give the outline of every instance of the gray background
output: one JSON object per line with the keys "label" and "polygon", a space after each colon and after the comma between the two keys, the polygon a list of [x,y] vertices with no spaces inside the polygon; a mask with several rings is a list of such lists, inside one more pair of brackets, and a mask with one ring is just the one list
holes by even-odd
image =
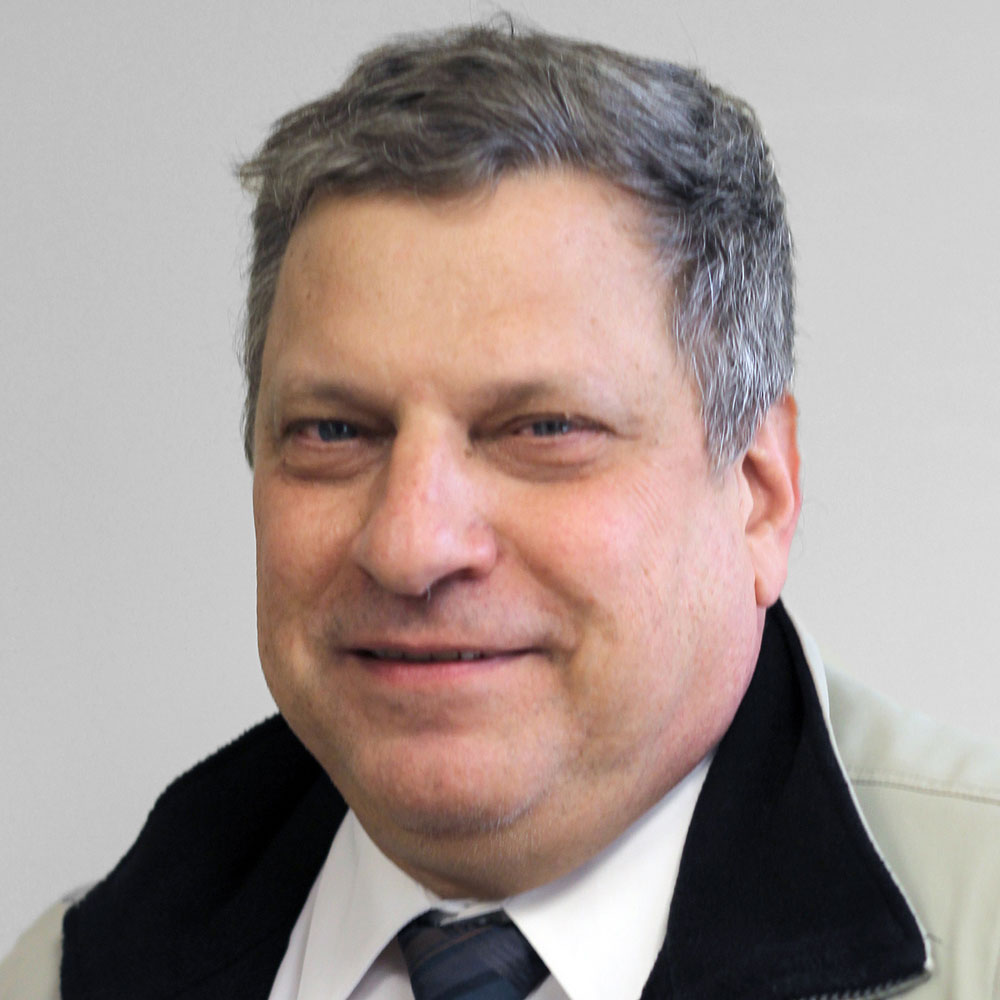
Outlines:
{"label": "gray background", "polygon": [[[250,490],[238,433],[241,387],[233,347],[240,316],[248,205],[231,176],[233,161],[251,152],[277,114],[334,86],[358,51],[391,32],[480,19],[495,8],[477,0],[83,2],[7,0],[0,49],[0,256],[0,427],[0,953],[34,914],[64,890],[99,877],[130,844],[157,792],[176,773],[272,710],[256,664]],[[509,8],[547,28],[697,65],[757,107],[777,157],[797,238],[800,284],[799,394],[805,502],[786,597],[836,662],[893,697],[994,740],[1000,688],[994,641],[1000,532],[996,528],[1000,261],[998,13],[992,1],[691,2],[520,0]]]}

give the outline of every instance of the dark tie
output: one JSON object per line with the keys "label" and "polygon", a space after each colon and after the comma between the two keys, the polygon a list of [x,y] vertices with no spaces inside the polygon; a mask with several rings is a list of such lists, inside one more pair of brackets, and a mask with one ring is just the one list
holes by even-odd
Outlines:
{"label": "dark tie", "polygon": [[398,938],[407,966],[416,1000],[522,1000],[543,981],[549,972],[539,956],[505,913],[496,911],[480,916],[444,924],[447,914],[433,909],[417,918],[399,932]]}

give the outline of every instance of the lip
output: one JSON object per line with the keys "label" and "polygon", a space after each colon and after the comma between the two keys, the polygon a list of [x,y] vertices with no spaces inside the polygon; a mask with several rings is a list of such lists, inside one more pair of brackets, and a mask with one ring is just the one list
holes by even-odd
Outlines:
{"label": "lip", "polygon": [[380,642],[349,647],[345,652],[368,673],[401,680],[431,681],[436,678],[456,678],[462,675],[477,675],[508,666],[538,651],[531,647],[501,648],[462,643],[447,643],[420,646]]}
{"label": "lip", "polygon": [[419,647],[387,643],[353,647],[351,651],[355,655],[381,662],[392,661],[402,661],[416,664],[459,661],[464,662],[476,662],[480,660],[516,655],[527,650],[516,648],[499,648],[461,643]]}

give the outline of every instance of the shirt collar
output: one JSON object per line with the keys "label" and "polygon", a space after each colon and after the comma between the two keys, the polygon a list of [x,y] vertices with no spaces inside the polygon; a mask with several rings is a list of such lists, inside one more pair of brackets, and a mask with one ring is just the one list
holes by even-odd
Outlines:
{"label": "shirt collar", "polygon": [[432,898],[422,886],[386,858],[367,835],[353,812],[349,811],[337,832],[320,874],[305,948],[299,992],[300,997],[323,997],[333,1000],[347,998],[373,962],[404,925],[433,905]]}
{"label": "shirt collar", "polygon": [[303,959],[299,997],[322,996],[331,1000],[347,998],[383,950],[405,924],[428,908],[441,907],[463,916],[502,907],[535,948],[570,1000],[603,1000],[612,995],[639,996],[664,940],[668,912],[687,828],[708,767],[707,759],[700,764],[659,802],[594,859],[560,880],[500,902],[442,901],[391,862],[371,840],[351,811],[337,833],[317,881]]}
{"label": "shirt collar", "polygon": [[600,854],[568,876],[509,900],[504,907],[531,943],[571,1000],[605,1000],[609,997],[639,997],[663,943],[669,909],[688,826],[708,768],[707,758]]}

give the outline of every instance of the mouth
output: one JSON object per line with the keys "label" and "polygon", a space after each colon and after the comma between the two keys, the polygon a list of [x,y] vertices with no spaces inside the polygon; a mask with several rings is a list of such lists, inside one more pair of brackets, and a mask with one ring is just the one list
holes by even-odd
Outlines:
{"label": "mouth", "polygon": [[496,693],[497,685],[503,686],[520,677],[541,651],[534,647],[500,647],[444,644],[398,645],[375,643],[349,647],[344,650],[371,683],[397,691],[433,692],[436,698],[444,693],[450,698],[489,691]]}
{"label": "mouth", "polygon": [[426,651],[418,651],[389,647],[377,647],[353,650],[359,657],[376,661],[383,661],[413,663],[426,663],[471,662],[515,655],[517,651],[491,651],[476,649],[450,649]]}

